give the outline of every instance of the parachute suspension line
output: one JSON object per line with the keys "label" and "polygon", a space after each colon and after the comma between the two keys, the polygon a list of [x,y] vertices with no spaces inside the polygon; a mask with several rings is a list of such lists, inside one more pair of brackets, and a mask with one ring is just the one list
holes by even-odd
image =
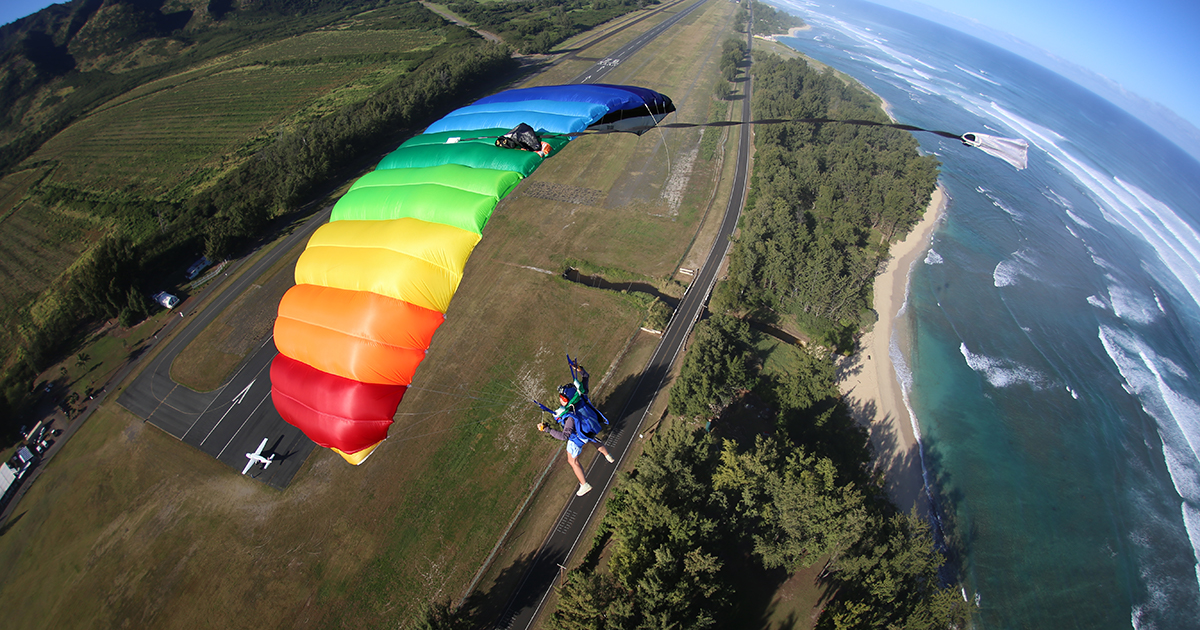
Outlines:
{"label": "parachute suspension line", "polygon": [[[394,417],[400,417],[402,416],[416,418],[414,417],[425,416],[425,419],[414,422],[409,426],[414,426],[430,419],[434,416],[445,414],[452,414],[461,411],[469,410],[478,407],[478,405],[470,404],[466,405],[451,407],[445,407],[435,410],[420,412],[397,412]],[[501,406],[505,407],[516,404],[515,402],[501,405],[498,403],[490,403],[482,406]],[[519,402],[524,402],[524,398],[522,400],[516,402]]]}
{"label": "parachute suspension line", "polygon": [[[497,416],[490,416],[482,420],[457,423],[444,428],[413,436],[402,436],[403,432],[410,430],[418,426],[435,419],[434,414],[443,414],[448,415],[463,410],[470,409],[470,407],[463,407],[461,408],[447,409],[439,410],[435,412],[429,412],[425,414],[408,414],[411,415],[427,415],[428,417],[407,424],[397,432],[395,436],[389,437],[389,441],[404,441],[438,434],[469,426],[479,425],[493,420]],[[528,403],[528,399],[522,399],[520,402],[524,404]]]}
{"label": "parachute suspension line", "polygon": [[[790,119],[781,118],[777,119],[762,119],[746,121],[715,121],[703,123],[662,123],[657,125],[616,130],[586,130],[577,132],[551,133],[545,134],[545,137],[574,137],[603,134],[644,132],[656,127],[661,130],[665,128],[676,129],[703,127],[722,127],[739,126],[743,124],[756,125],[765,125],[789,123],[814,124],[843,124],[859,126],[873,126],[888,127],[906,131],[931,133],[966,143],[964,135],[946,131],[934,130],[898,123],[888,123],[866,120],[852,119],[806,118]],[[478,139],[490,138],[495,136],[482,136]]]}
{"label": "parachute suspension line", "polygon": [[[564,294],[564,307],[561,312],[564,312],[562,342],[562,352],[569,355],[571,347],[577,342],[574,333],[575,327],[572,322],[572,315],[575,309],[571,308],[571,290],[569,286],[567,290]],[[564,278],[568,283],[574,284],[576,283],[568,279]]]}
{"label": "parachute suspension line", "polygon": [[498,404],[511,404],[524,399],[521,395],[515,395],[510,398],[506,396],[481,396],[469,395],[474,392],[468,391],[464,393],[444,390],[438,390],[430,388],[425,388],[413,385],[408,385],[409,389],[451,396],[462,399],[483,401]]}
{"label": "parachute suspension line", "polygon": [[465,399],[472,399],[509,404],[523,401],[527,398],[515,379],[496,380],[501,389],[492,391],[474,390],[440,390],[429,388],[416,388],[433,393],[449,395]]}
{"label": "parachute suspension line", "polygon": [[[975,132],[969,132],[961,134],[946,131],[927,129],[905,124],[852,119],[843,120],[823,118],[802,118],[798,119],[762,119],[743,122],[725,121],[717,121],[705,123],[672,123],[653,125],[660,129],[667,128],[678,129],[700,127],[722,127],[747,125],[763,125],[789,123],[806,124],[836,124],[885,127],[911,132],[923,132],[958,141],[967,146],[978,148],[992,156],[1002,159],[1019,170],[1026,169],[1028,142],[1022,139],[997,137]],[[651,127],[647,126],[620,130],[588,130],[557,135],[576,137],[585,135],[615,133],[643,133]]]}
{"label": "parachute suspension line", "polygon": [[[668,165],[667,177],[670,178],[672,171],[670,156],[670,149],[666,139],[665,134],[659,126],[655,125],[659,132],[663,145],[666,150],[666,154]],[[644,105],[653,120],[653,113],[648,104]]]}
{"label": "parachute suspension line", "polygon": [[[435,435],[459,429],[465,427],[477,425],[485,423],[491,420],[489,417],[488,419],[456,424],[443,429],[436,430],[421,434],[412,436],[403,436],[399,435],[389,438],[389,442],[399,442],[412,440]],[[416,426],[419,423],[414,423],[405,428]],[[397,433],[403,433],[402,429]]]}

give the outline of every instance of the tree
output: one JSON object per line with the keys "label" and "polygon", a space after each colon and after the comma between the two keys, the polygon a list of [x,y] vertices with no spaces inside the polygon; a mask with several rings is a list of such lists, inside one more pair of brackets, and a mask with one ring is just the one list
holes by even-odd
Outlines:
{"label": "tree", "polygon": [[767,486],[771,509],[765,510],[761,534],[754,537],[755,551],[767,568],[782,567],[791,572],[809,566],[818,559],[827,556],[835,558],[859,540],[865,529],[867,516],[862,496],[852,484],[838,485],[833,464],[828,458],[815,459],[797,450],[787,457],[786,466],[768,479]]}
{"label": "tree", "polygon": [[694,341],[686,355],[680,376],[671,390],[669,406],[671,413],[694,417],[716,414],[732,400],[736,390],[752,388],[755,380],[751,370],[750,330],[748,324],[730,315],[717,314],[697,326]]}
{"label": "tree", "polygon": [[781,401],[786,408],[802,410],[807,409],[818,403],[838,396],[839,392],[836,382],[836,372],[833,363],[827,355],[818,356],[813,350],[805,349],[797,353],[798,363],[797,369],[788,375],[783,383]]}
{"label": "tree", "polygon": [[718,81],[714,84],[714,96],[719,100],[727,100],[732,93],[732,90],[727,79],[726,80]]}
{"label": "tree", "polygon": [[870,533],[849,553],[833,565],[835,579],[847,592],[845,597],[840,597],[828,611],[834,628],[884,627],[927,628],[965,628],[971,612],[952,587],[942,585],[937,573],[945,559],[934,545],[930,525],[913,512],[877,519],[869,528]]}
{"label": "tree", "polygon": [[723,564],[716,556],[716,550],[724,546],[723,538],[737,533],[719,526],[710,493],[712,469],[715,462],[715,446],[709,434],[675,423],[648,442],[635,474],[624,475],[609,502],[607,522],[612,526],[614,544],[609,564],[614,581],[632,594],[632,605],[621,613],[636,621],[636,628],[712,628],[727,605],[728,586],[721,573]]}
{"label": "tree", "polygon": [[669,323],[674,311],[665,303],[660,299],[656,298],[651,302],[646,319],[646,326],[653,330],[663,331]]}
{"label": "tree", "polygon": [[610,574],[593,571],[576,570],[569,573],[563,584],[558,590],[559,602],[550,619],[550,627],[560,630],[620,630],[637,627],[634,601],[630,592],[622,587]]}
{"label": "tree", "polygon": [[752,539],[755,553],[766,568],[783,567],[790,572],[809,566],[818,559],[828,555],[837,556],[859,540],[865,528],[867,515],[862,494],[851,483],[839,484],[833,463],[827,458],[817,458],[783,440],[759,437],[753,449],[739,454],[734,443],[726,441],[719,466],[714,474],[713,486],[728,509],[739,517],[739,528]]}
{"label": "tree", "polygon": [[448,600],[428,603],[422,607],[415,622],[410,627],[414,630],[469,630],[472,626],[469,620],[452,608]]}
{"label": "tree", "polygon": [[131,286],[126,295],[126,305],[121,311],[119,315],[119,322],[121,326],[129,327],[134,325],[146,318],[149,314],[149,302],[144,293],[135,286]]}

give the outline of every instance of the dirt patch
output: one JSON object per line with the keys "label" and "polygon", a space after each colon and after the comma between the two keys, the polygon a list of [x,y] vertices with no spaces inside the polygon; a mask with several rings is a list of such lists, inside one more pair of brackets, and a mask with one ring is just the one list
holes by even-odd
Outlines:
{"label": "dirt patch", "polygon": [[[680,206],[683,202],[686,189],[692,173],[693,165],[700,150],[698,145],[682,153],[679,157],[678,163],[674,167],[660,196],[667,202],[669,216],[678,216]],[[701,128],[701,139],[704,132]]]}
{"label": "dirt patch", "polygon": [[525,196],[586,206],[600,206],[607,195],[604,191],[563,184],[535,181],[530,181],[518,191]]}

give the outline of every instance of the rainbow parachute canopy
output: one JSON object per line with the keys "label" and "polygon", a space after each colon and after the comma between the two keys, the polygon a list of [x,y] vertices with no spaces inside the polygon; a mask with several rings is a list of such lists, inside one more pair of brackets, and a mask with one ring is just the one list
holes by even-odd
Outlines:
{"label": "rainbow parachute canopy", "polygon": [[[446,116],[384,158],[374,171],[360,178],[335,205],[330,222],[316,230],[296,265],[296,284],[281,300],[273,335],[279,352],[271,367],[272,399],[281,416],[319,445],[333,449],[353,464],[359,464],[386,438],[396,410],[423,359],[461,279],[465,265],[497,203],[543,162],[570,141],[568,134],[586,131],[646,130],[675,110],[670,98],[645,88],[609,85],[563,85],[510,90],[489,96]],[[496,147],[496,139],[523,123],[535,129],[546,145],[541,152]]]}

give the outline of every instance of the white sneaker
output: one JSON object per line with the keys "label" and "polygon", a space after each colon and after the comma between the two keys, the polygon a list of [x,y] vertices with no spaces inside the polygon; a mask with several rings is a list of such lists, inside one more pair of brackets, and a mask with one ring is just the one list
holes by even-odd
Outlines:
{"label": "white sneaker", "polygon": [[614,459],[610,454],[606,453],[605,452],[604,456],[608,462],[609,463],[614,463]]}
{"label": "white sneaker", "polygon": [[592,486],[586,482],[580,486],[576,493],[576,496],[583,496],[592,490]]}

